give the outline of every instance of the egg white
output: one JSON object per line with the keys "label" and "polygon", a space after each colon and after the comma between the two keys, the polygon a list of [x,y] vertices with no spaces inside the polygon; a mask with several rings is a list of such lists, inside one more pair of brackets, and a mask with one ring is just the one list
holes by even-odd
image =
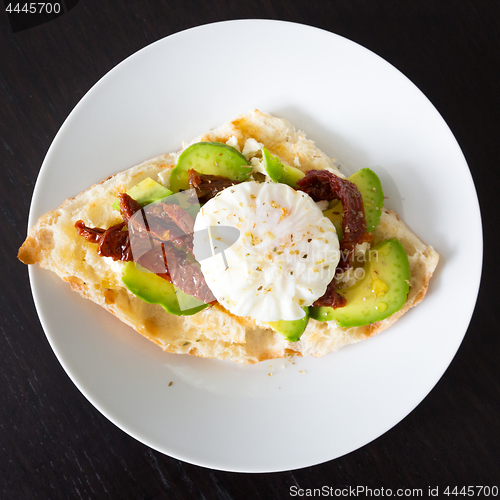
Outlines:
{"label": "egg white", "polygon": [[[325,293],[327,286],[333,278],[340,257],[338,237],[334,226],[307,194],[280,183],[269,182],[261,183],[250,181],[226,189],[207,202],[198,213],[194,226],[195,236],[194,251],[200,263],[203,274],[210,289],[221,305],[237,316],[250,316],[259,321],[297,320],[305,315],[303,307],[310,305]],[[230,238],[224,231],[224,227],[238,228],[239,234],[235,242],[234,229]],[[207,257],[206,250],[208,242],[212,250],[211,256]],[[196,238],[197,234],[206,236]]]}

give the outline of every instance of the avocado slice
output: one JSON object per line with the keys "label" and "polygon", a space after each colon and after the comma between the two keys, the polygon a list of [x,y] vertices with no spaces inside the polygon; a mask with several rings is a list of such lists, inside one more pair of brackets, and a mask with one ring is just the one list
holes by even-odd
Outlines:
{"label": "avocado slice", "polygon": [[380,180],[376,174],[370,168],[363,168],[352,175],[347,179],[356,185],[362,197],[363,201],[367,231],[372,232],[378,225],[380,221],[384,200],[384,194]]}
{"label": "avocado slice", "polygon": [[286,184],[294,188],[297,187],[297,182],[306,175],[300,170],[294,167],[282,163],[278,157],[271,155],[267,149],[263,146],[262,150],[262,154],[266,171],[270,178],[274,181]]}
{"label": "avocado slice", "polygon": [[309,312],[309,307],[303,307],[306,314],[303,318],[297,320],[287,321],[283,320],[272,322],[267,323],[271,328],[285,337],[285,339],[291,342],[295,342],[299,340],[302,334],[305,330],[309,320],[310,315]]}
{"label": "avocado slice", "polygon": [[342,223],[342,210],[343,210],[341,202],[338,200],[336,200],[332,207],[324,211],[323,210],[323,215],[329,219],[332,222],[336,229],[337,235],[340,242],[343,238]]}
{"label": "avocado slice", "polygon": [[[185,293],[166,280],[151,272],[146,272],[137,267],[134,262],[127,262],[124,267],[124,272],[122,278],[123,282],[132,293],[146,302],[161,305],[168,312],[177,316],[184,315],[193,315],[209,306],[209,305]],[[182,309],[179,305],[182,304]]]}
{"label": "avocado slice", "polygon": [[[143,206],[147,205],[153,202],[164,198],[173,194],[170,190],[152,179],[148,177],[137,184],[127,191],[127,194]],[[112,206],[116,210],[120,210],[118,198]]]}
{"label": "avocado slice", "polygon": [[252,170],[246,158],[234,148],[226,144],[217,142],[198,142],[188,147],[179,157],[176,165],[172,171],[170,178],[170,187],[174,193],[189,188],[188,177],[188,171],[192,169],[202,174],[222,176],[233,180],[242,181],[246,180]]}
{"label": "avocado slice", "polygon": [[311,307],[311,317],[319,321],[329,321],[336,320],[340,327],[351,327],[367,325],[384,319],[401,309],[406,300],[409,291],[410,269],[407,255],[401,243],[395,239],[388,239],[378,244],[369,251],[368,261],[365,265],[364,272],[364,277],[352,286],[342,290],[338,290],[339,294],[345,297],[347,302],[344,307],[334,309],[330,307]]}

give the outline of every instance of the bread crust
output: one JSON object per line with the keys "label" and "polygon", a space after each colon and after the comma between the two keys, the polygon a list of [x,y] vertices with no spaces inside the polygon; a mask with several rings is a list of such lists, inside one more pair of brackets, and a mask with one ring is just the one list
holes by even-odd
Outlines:
{"label": "bread crust", "polygon": [[[30,231],[18,254],[19,260],[29,265],[37,264],[56,273],[78,293],[103,307],[166,351],[220,359],[249,364],[293,354],[304,356],[309,355],[320,357],[345,345],[366,339],[386,329],[424,298],[431,277],[440,258],[435,250],[421,241],[393,211],[384,209],[378,226],[372,234],[374,243],[390,238],[397,238],[403,245],[410,261],[410,291],[402,309],[385,320],[362,327],[342,328],[332,321],[320,322],[311,319],[299,342],[291,343],[271,329],[258,324],[252,318],[235,316],[218,304],[191,316],[173,316],[158,305],[146,303],[129,292],[121,281],[121,264],[97,255],[96,245],[87,242],[77,234],[73,224],[80,219],[90,226],[108,227],[120,221],[120,216],[111,206],[119,193],[125,191],[148,176],[157,179],[158,174],[172,169],[180,152],[159,156],[108,178],[65,202],[57,209],[41,217]],[[241,150],[247,139],[251,137],[264,144],[271,153],[279,155],[282,160],[304,171],[312,169],[328,169],[340,176],[345,177],[336,169],[334,161],[317,148],[311,140],[285,120],[254,110],[194,139],[191,143],[202,140],[224,142],[234,135]]]}

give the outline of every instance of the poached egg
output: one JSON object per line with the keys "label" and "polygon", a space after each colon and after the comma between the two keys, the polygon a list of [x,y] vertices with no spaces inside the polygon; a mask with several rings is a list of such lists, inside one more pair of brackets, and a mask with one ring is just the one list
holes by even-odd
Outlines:
{"label": "poached egg", "polygon": [[[202,207],[196,218],[195,225],[194,252],[209,287],[219,303],[235,315],[248,316],[263,322],[301,319],[305,314],[303,307],[311,305],[325,293],[327,286],[333,278],[340,257],[339,242],[334,225],[321,211],[309,195],[281,183],[248,181],[226,188]],[[207,258],[206,250],[208,243],[212,251]]]}

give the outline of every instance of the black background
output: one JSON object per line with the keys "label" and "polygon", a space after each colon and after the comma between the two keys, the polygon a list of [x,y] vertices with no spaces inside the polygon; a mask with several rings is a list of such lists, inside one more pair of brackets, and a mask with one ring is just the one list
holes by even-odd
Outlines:
{"label": "black background", "polygon": [[[425,488],[429,486],[500,485],[500,344],[498,284],[498,216],[500,153],[499,139],[500,125],[500,3],[495,0],[426,1],[406,0],[273,1],[267,0],[199,2],[174,0],[140,1],[81,0],[71,11],[46,24],[13,34],[5,13],[0,14],[0,180],[0,256],[1,404],[0,490],[2,499],[37,498],[172,498],[241,499],[288,498],[291,485],[307,488],[367,485],[373,488]],[[295,471],[272,474],[238,474],[210,470],[187,464],[155,452],[122,432],[100,414],[74,387],[50,349],[34,308],[26,267],[16,260],[17,250],[25,238],[31,196],[41,163],[57,131],[74,106],[96,81],[123,59],[152,42],[183,29],[210,22],[239,18],[265,18],[295,21],[332,31],[367,47],[397,67],[425,93],[445,119],[460,144],[472,172],[481,205],[485,243],[482,284],[477,305],[469,330],[452,364],[427,398],[400,424],[370,444],[335,461]],[[306,433],[311,422],[297,422]],[[452,176],[442,190],[454,188]],[[467,272],[464,268],[463,287],[467,287]],[[455,208],[460,218],[461,206]]]}

